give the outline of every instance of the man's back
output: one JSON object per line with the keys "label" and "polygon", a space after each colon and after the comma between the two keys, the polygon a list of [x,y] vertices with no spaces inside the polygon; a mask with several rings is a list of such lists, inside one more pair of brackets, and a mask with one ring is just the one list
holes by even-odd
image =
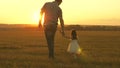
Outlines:
{"label": "man's back", "polygon": [[47,3],[43,6],[42,11],[45,13],[44,24],[49,22],[53,22],[57,23],[58,21],[58,17],[62,17],[62,12],[57,3],[55,2],[49,2]]}
{"label": "man's back", "polygon": [[62,17],[62,12],[60,8],[59,7],[60,3],[61,5],[62,0],[56,0],[53,2],[47,2],[42,8],[40,14],[41,15],[39,23],[43,22],[42,21],[43,13],[45,13],[44,20],[44,26],[43,24],[44,28],[44,31],[48,46],[49,53],[49,57],[50,59],[54,59],[54,39],[57,28],[57,26],[58,18],[59,18],[61,26],[62,33],[64,36],[64,21]]}

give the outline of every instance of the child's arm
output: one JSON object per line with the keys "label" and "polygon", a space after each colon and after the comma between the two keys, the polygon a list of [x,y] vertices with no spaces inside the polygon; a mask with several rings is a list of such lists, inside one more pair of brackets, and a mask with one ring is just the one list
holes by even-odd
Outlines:
{"label": "child's arm", "polygon": [[67,36],[66,37],[64,33],[64,36],[61,31],[59,31],[62,35],[64,38],[71,39],[71,38]]}
{"label": "child's arm", "polygon": [[67,36],[62,36],[67,39],[71,39],[71,38]]}

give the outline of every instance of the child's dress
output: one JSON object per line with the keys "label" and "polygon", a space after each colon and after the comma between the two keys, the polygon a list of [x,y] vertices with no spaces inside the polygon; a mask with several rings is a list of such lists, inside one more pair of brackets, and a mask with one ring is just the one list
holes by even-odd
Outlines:
{"label": "child's dress", "polygon": [[80,54],[81,52],[80,45],[79,47],[78,40],[76,38],[75,40],[71,40],[71,41],[68,46],[67,51],[67,52],[71,53]]}

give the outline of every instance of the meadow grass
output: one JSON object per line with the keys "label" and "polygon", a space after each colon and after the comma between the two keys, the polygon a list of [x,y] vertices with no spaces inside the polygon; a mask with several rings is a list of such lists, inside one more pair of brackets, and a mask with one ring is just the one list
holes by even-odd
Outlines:
{"label": "meadow grass", "polygon": [[[46,42],[43,31],[35,30],[10,30],[2,31],[1,29],[0,34],[0,68],[120,68],[120,31],[77,31],[79,43],[82,50],[82,52],[80,56],[76,59],[74,59],[74,57],[68,53],[66,51],[67,48],[70,41],[70,40],[63,38],[59,32],[56,32],[55,43],[55,58],[54,60],[48,59],[48,50]],[[65,31],[67,36],[70,36],[70,31]]]}

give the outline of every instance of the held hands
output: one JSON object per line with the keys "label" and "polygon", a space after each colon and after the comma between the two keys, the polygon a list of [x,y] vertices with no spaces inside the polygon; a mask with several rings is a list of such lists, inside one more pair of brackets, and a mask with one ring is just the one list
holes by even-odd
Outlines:
{"label": "held hands", "polygon": [[68,39],[72,39],[70,37],[66,36],[64,31],[60,31],[60,32],[64,38]]}
{"label": "held hands", "polygon": [[63,35],[61,36],[65,36],[65,34],[63,30],[60,30],[60,33]]}
{"label": "held hands", "polygon": [[61,32],[63,37],[64,35],[65,37],[65,32],[64,31]]}

